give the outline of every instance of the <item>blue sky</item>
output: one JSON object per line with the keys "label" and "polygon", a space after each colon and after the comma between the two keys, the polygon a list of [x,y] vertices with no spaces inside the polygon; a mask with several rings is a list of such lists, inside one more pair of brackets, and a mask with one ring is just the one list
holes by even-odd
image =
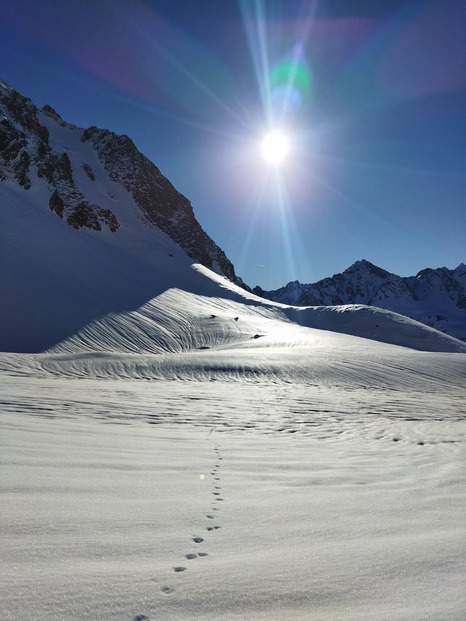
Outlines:
{"label": "blue sky", "polygon": [[[233,262],[237,272],[249,285],[272,289],[297,279],[306,284],[337,273],[363,258],[400,275],[412,275],[426,267],[455,267],[466,259],[466,3],[462,0],[373,1],[247,0],[0,0],[0,76],[40,106],[51,104],[64,119],[84,127],[95,125],[129,136],[191,202],[199,222]],[[290,135],[290,154],[281,166],[269,166],[260,156],[260,139],[270,127],[280,127]]]}

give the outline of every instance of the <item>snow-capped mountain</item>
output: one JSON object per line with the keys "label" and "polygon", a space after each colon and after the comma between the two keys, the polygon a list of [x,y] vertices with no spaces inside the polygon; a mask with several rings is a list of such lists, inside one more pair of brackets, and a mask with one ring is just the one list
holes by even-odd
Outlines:
{"label": "snow-capped mountain", "polygon": [[202,284],[196,284],[190,266],[197,262],[244,288],[243,282],[235,275],[233,266],[224,253],[204,231],[196,219],[190,203],[135,146],[130,138],[94,127],[83,129],[66,122],[49,105],[39,109],[26,97],[4,82],[0,82],[0,299],[0,351],[39,351],[68,336],[92,320],[108,313],[134,309],[170,287],[202,291]]}
{"label": "snow-capped mountain", "polygon": [[462,262],[454,271],[444,267],[436,269],[424,269],[415,276],[409,277],[401,277],[378,267],[366,260],[356,262],[344,272],[311,284],[302,284],[297,281],[288,283],[285,287],[272,291],[266,291],[256,288],[255,292],[264,297],[281,303],[302,306],[332,306],[346,304],[362,304],[390,310],[412,318],[462,340],[466,340],[466,265]]}
{"label": "snow-capped mountain", "polygon": [[48,192],[48,206],[54,214],[76,229],[85,228],[100,232],[104,227],[114,233],[122,226],[111,203],[117,198],[110,193],[97,199],[91,196],[90,187],[108,180],[124,188],[137,206],[140,216],[148,226],[154,226],[164,232],[184,250],[189,257],[238,283],[233,266],[222,251],[205,232],[196,219],[190,202],[176,190],[151,161],[139,152],[129,137],[117,135],[108,130],[91,127],[85,130],[66,122],[48,104],[39,110],[31,101],[4,82],[0,82],[0,181],[10,181],[27,190],[35,188],[39,182]]}

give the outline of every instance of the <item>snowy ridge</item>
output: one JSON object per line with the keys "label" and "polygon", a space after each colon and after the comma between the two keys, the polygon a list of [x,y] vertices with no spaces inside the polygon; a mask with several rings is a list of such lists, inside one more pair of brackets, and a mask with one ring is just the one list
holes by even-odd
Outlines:
{"label": "snowy ridge", "polygon": [[313,284],[302,284],[297,281],[291,282],[284,287],[277,290],[265,292],[257,288],[257,293],[271,300],[300,306],[362,304],[384,308],[408,316],[466,342],[466,267],[463,263],[453,270],[443,268],[422,270],[416,276],[403,278],[379,268],[368,261],[362,260],[355,263],[341,274],[337,274]]}
{"label": "snowy ridge", "polygon": [[380,309],[362,306],[302,308],[266,303],[215,274],[198,264],[193,273],[205,281],[204,295],[171,288],[134,311],[109,314],[88,324],[44,354],[17,359],[14,355],[2,355],[0,362],[2,370],[9,374],[53,375],[79,378],[152,380],[179,379],[201,381],[221,381],[273,382],[353,388],[371,386],[397,389],[444,389],[447,385],[453,391],[464,384],[466,368],[466,345],[408,318]]}
{"label": "snowy ridge", "polygon": [[[255,348],[272,345],[300,345],[312,343],[321,330],[337,332],[419,350],[430,351],[466,353],[466,345],[455,339],[403,316],[376,308],[363,306],[323,307],[300,308],[266,304],[253,296],[246,296],[241,300],[240,291],[225,286],[217,293],[222,295],[202,296],[177,289],[170,289],[147,303],[136,311],[108,315],[89,324],[71,337],[53,347],[50,352],[119,352],[142,353],[177,353],[210,348],[222,349],[253,344]],[[208,271],[203,269],[204,276],[208,279]],[[229,288],[230,292],[229,299],[225,293]],[[215,294],[215,282],[211,292]]]}

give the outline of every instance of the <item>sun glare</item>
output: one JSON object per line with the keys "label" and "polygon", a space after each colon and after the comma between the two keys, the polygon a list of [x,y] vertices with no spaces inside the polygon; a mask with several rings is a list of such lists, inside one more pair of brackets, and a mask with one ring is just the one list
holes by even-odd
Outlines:
{"label": "sun glare", "polygon": [[271,165],[279,165],[285,160],[289,152],[290,145],[288,137],[282,132],[277,130],[269,132],[265,135],[261,143],[261,153],[264,160]]}

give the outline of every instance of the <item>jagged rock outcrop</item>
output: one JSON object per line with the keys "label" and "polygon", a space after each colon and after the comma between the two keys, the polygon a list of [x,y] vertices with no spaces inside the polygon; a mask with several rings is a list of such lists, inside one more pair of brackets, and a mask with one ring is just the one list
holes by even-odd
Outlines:
{"label": "jagged rock outcrop", "polygon": [[176,190],[170,182],[150,160],[138,151],[131,139],[124,135],[120,136],[108,130],[91,127],[83,132],[82,142],[90,142],[95,150],[108,173],[111,180],[122,184],[132,196],[144,215],[147,221],[156,226],[182,247],[185,252],[192,258],[215,271],[222,273],[234,282],[238,282],[233,266],[224,253],[205,232],[196,219],[190,201]]}
{"label": "jagged rock outcrop", "polygon": [[[131,196],[149,226],[157,227],[179,245],[189,257],[223,275],[242,287],[247,288],[236,275],[233,266],[224,253],[206,233],[196,219],[190,202],[179,192],[150,160],[138,151],[131,139],[124,135],[120,136],[108,130],[91,127],[85,130],[65,122],[53,108],[47,105],[40,110],[27,98],[5,83],[0,82],[0,181],[10,180],[29,190],[35,178],[45,182],[49,193],[48,204],[51,211],[75,229],[86,228],[96,231],[106,228],[115,233],[120,226],[117,216],[112,210],[90,199],[81,177],[83,172],[86,179],[97,184],[95,171],[89,162],[94,161],[96,153],[106,173],[106,178],[121,185]],[[83,146],[81,152],[75,148],[75,162],[70,161],[67,144],[52,143],[49,128],[58,127],[70,132],[70,144],[79,140]],[[82,158],[84,152],[89,153],[88,161],[77,161],[76,151]]]}
{"label": "jagged rock outcrop", "polygon": [[460,339],[466,341],[466,266],[462,263],[454,271],[444,268],[432,269],[428,268],[411,277],[401,277],[380,268],[365,260],[356,262],[344,272],[311,284],[302,284],[297,281],[288,283],[285,287],[272,291],[263,291],[256,288],[254,292],[268,299],[287,304],[303,306],[330,306],[346,304],[363,304],[382,308],[403,314]]}
{"label": "jagged rock outcrop", "polygon": [[[30,100],[5,83],[0,83],[0,105],[3,118],[0,121],[0,181],[12,180],[27,190],[31,189],[33,177],[46,180],[50,194],[49,205],[51,210],[76,229],[84,227],[99,231],[104,226],[114,232],[120,227],[115,215],[108,209],[104,209],[87,200],[85,196],[76,185],[70,160],[66,151],[57,152],[49,144],[49,129],[41,124],[39,120],[40,111]],[[68,126],[50,106],[45,106],[42,111],[62,127]],[[70,130],[76,126],[69,125]]]}

